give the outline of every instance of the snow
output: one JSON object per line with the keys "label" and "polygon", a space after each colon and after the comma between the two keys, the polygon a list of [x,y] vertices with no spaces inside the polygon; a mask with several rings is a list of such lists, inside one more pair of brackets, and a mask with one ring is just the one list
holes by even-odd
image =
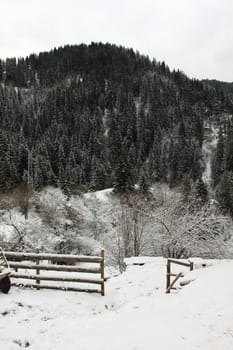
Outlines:
{"label": "snow", "polygon": [[5,239],[3,240],[9,241],[11,240],[14,234],[14,228],[10,225],[6,225],[8,224],[1,223],[0,226],[0,235],[2,240]]}
{"label": "snow", "polygon": [[203,181],[208,185],[211,183],[211,159],[212,161],[213,152],[216,147],[218,139],[218,129],[216,128],[212,125],[210,129],[211,129],[211,136],[207,137],[204,141],[203,143],[202,150],[205,166],[205,169],[202,176]]}
{"label": "snow", "polygon": [[[127,269],[125,273],[111,278],[106,282],[106,296],[102,297],[98,294],[92,294],[58,291],[21,289],[13,287],[8,295],[0,294],[0,349],[12,350],[27,348],[34,350],[85,350],[150,350],[154,349],[165,350],[171,349],[178,350],[192,350],[196,349],[207,350],[232,350],[233,338],[233,279],[231,278],[233,267],[233,261],[204,261],[198,258],[192,259],[196,268],[192,273],[186,268],[176,266],[177,271],[183,271],[185,275],[184,279],[195,279],[190,284],[169,294],[165,294],[165,271],[166,259],[148,257],[126,259]],[[204,262],[208,267],[202,268]]]}
{"label": "snow", "polygon": [[[109,188],[104,190],[98,191],[97,190],[94,194],[94,197],[99,201],[104,203],[109,202],[110,198],[109,200],[109,195],[111,195],[113,190],[112,188]],[[93,200],[93,193],[88,193],[84,195],[84,198],[88,199],[92,198]]]}

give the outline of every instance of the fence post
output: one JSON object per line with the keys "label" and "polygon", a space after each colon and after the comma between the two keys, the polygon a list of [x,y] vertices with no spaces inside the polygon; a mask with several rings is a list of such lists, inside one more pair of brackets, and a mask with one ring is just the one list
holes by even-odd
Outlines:
{"label": "fence post", "polygon": [[[170,293],[170,290],[174,288],[173,287],[175,283],[179,278],[185,276],[181,273],[177,274],[172,274],[171,271],[171,263],[172,263],[185,266],[190,268],[190,270],[191,272],[194,268],[194,262],[193,262],[189,260],[189,263],[185,263],[180,261],[178,261],[171,259],[168,258],[166,267],[167,267],[166,285],[166,293]],[[175,276],[175,278],[171,284],[171,276]]]}
{"label": "fence post", "polygon": [[102,248],[101,253],[101,255],[100,253],[102,259],[100,264],[101,272],[101,277],[102,281],[101,286],[101,295],[104,296],[105,294],[104,278],[104,251]]}
{"label": "fence post", "polygon": [[166,289],[167,293],[170,293],[170,290],[168,289],[170,285],[170,280],[171,274],[170,276],[171,272],[171,264],[169,258],[167,261],[167,277],[166,282],[167,280],[166,285]]}
{"label": "fence post", "polygon": [[[40,260],[38,257],[36,260],[36,265],[38,265],[38,268],[36,270],[36,275],[40,275],[40,270],[39,266]],[[40,284],[40,280],[38,279],[36,279],[36,284],[39,285]],[[38,286],[37,289],[39,289]]]}

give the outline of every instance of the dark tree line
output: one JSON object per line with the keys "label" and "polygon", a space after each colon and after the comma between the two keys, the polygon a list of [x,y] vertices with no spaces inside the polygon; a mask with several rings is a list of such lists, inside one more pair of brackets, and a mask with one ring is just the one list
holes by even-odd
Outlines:
{"label": "dark tree line", "polygon": [[[0,187],[2,191],[16,186],[25,181],[31,182],[36,190],[48,184],[64,187],[97,190],[112,186],[119,192],[130,191],[137,182],[144,192],[150,184],[156,181],[166,181],[172,186],[179,184],[187,176],[197,182],[200,178],[203,170],[201,164],[201,151],[204,135],[204,121],[209,120],[218,120],[221,113],[232,113],[232,100],[230,95],[219,87],[209,86],[201,81],[189,79],[181,71],[172,71],[163,63],[156,62],[129,49],[108,44],[94,43],[90,45],[69,46],[19,59],[13,58],[0,61]],[[229,164],[233,165],[233,161],[229,158]]]}
{"label": "dark tree line", "polygon": [[225,212],[229,212],[233,217],[233,121],[231,118],[225,127],[220,126],[219,130],[217,146],[212,160],[212,184],[216,191],[216,197],[221,207]]}

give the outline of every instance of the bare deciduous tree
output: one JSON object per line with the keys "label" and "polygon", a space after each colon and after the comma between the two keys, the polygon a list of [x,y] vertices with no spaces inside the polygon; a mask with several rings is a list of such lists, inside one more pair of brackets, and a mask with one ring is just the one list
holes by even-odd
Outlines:
{"label": "bare deciduous tree", "polygon": [[[196,210],[190,210],[190,204],[182,202],[180,194],[173,191],[167,196],[167,200],[152,213],[156,226],[156,232],[154,232],[153,242],[154,250],[158,255],[161,252],[165,257],[182,258],[186,258],[192,255],[215,257],[224,256],[229,253],[229,245],[232,235],[232,221],[229,216],[219,216],[213,204],[209,203]],[[228,247],[226,243],[228,241]]]}
{"label": "bare deciduous tree", "polygon": [[147,196],[140,193],[132,193],[123,198],[121,202],[120,230],[123,238],[125,255],[126,257],[133,256],[138,256],[145,252],[146,247],[148,242],[146,228],[150,207],[150,202]]}

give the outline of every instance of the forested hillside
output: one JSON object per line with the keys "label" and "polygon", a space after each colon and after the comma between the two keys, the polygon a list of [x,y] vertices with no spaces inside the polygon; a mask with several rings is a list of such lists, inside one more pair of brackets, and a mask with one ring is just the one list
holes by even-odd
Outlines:
{"label": "forested hillside", "polygon": [[36,191],[46,185],[53,185],[72,190],[99,190],[113,186],[117,192],[130,191],[137,182],[143,191],[147,191],[149,185],[158,181],[166,182],[171,186],[176,186],[188,178],[195,182],[200,182],[205,166],[203,159],[202,148],[206,128],[213,124],[219,131],[219,139],[216,151],[212,161],[213,187],[219,186],[219,200],[225,208],[233,210],[233,193],[227,194],[233,180],[233,127],[231,121],[233,110],[233,95],[221,86],[188,78],[185,74],[179,71],[172,71],[163,63],[157,62],[128,49],[109,44],[93,43],[91,45],[67,46],[24,58],[0,60],[0,183],[1,191],[6,191],[24,183],[31,183]]}

